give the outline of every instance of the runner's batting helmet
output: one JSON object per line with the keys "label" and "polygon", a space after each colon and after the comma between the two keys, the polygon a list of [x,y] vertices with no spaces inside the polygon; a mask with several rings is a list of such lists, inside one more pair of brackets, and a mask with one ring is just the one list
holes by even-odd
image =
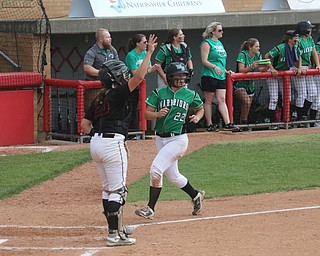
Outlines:
{"label": "runner's batting helmet", "polygon": [[[187,77],[189,73],[186,67],[183,63],[179,62],[173,62],[168,66],[166,74],[167,81],[169,85],[172,85],[173,81],[173,76],[179,74],[186,74]],[[186,78],[186,83],[188,79]]]}

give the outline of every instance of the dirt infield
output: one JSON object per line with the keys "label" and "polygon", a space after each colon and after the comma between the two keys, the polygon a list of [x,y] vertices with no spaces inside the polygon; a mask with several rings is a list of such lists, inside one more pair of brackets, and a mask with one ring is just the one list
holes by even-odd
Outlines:
{"label": "dirt infield", "polygon": [[[268,255],[295,256],[308,255],[319,255],[320,241],[320,189],[287,192],[205,200],[202,213],[198,216],[191,216],[191,203],[187,201],[158,202],[155,220],[150,221],[144,220],[134,214],[134,210],[143,205],[125,204],[124,223],[137,226],[134,236],[138,239],[136,245],[118,248],[105,248],[106,229],[100,201],[100,180],[96,172],[94,164],[91,162],[13,197],[0,202],[0,255],[57,255],[61,256],[140,255],[170,255],[174,256],[189,255]],[[320,132],[317,128],[275,131],[262,131],[247,133],[210,133],[204,132],[189,134],[190,139],[188,153],[214,142],[221,141],[236,140]],[[142,141],[128,141],[130,151],[128,184],[147,174],[156,151],[153,138]],[[33,148],[0,148],[0,155],[20,153],[33,153],[54,150],[64,150],[90,146],[86,144],[65,143],[51,141]]]}

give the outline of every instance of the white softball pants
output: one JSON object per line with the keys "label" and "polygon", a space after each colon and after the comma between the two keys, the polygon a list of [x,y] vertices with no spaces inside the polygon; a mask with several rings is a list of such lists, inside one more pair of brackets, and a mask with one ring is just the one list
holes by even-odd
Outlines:
{"label": "white softball pants", "polygon": [[127,160],[127,153],[125,148],[124,141],[125,137],[120,134],[116,134],[114,138],[101,138],[103,137],[96,134],[91,138],[90,145],[90,149],[91,155],[96,165],[97,169],[102,181],[102,199],[113,201],[123,204],[123,199],[119,193],[114,192],[126,186],[127,168],[128,161]]}
{"label": "white softball pants", "polygon": [[156,147],[158,152],[151,166],[150,171],[150,186],[158,188],[161,188],[163,184],[163,174],[167,177],[168,181],[180,188],[184,187],[187,183],[187,178],[180,173],[178,167],[178,159],[186,152],[188,145],[188,138],[186,133],[181,135],[166,138],[162,138],[156,135]]}
{"label": "white softball pants", "polygon": [[314,76],[314,80],[316,85],[317,92],[316,101],[312,103],[311,108],[311,109],[320,111],[320,75],[316,76]]}
{"label": "white softball pants", "polygon": [[[317,87],[313,76],[296,76],[291,78],[292,83],[297,94],[296,103],[296,107],[303,107],[304,105],[305,100],[307,100],[310,102],[314,102],[316,101],[317,93]],[[307,67],[303,67],[307,69],[309,68]]]}
{"label": "white softball pants", "polygon": [[268,88],[269,94],[269,107],[267,107],[271,110],[275,110],[277,105],[279,96],[279,91],[282,96],[283,99],[283,79],[281,78],[268,78],[267,81]]}

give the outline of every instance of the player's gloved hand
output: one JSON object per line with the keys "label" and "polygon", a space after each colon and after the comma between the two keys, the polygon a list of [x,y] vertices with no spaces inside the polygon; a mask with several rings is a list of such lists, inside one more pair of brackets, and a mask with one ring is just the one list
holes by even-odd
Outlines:
{"label": "player's gloved hand", "polygon": [[190,78],[194,76],[194,70],[193,69],[189,69],[188,71],[189,75],[188,73],[189,78]]}

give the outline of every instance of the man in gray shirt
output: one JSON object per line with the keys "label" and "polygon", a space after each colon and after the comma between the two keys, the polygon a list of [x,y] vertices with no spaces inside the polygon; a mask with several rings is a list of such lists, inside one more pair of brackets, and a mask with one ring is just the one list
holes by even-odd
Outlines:
{"label": "man in gray shirt", "polygon": [[119,60],[118,54],[116,49],[112,46],[111,41],[112,43],[112,38],[108,30],[103,28],[99,28],[96,33],[96,43],[86,52],[83,63],[84,72],[86,73],[85,80],[98,80],[97,76],[100,69],[103,63],[108,60],[113,59]]}

